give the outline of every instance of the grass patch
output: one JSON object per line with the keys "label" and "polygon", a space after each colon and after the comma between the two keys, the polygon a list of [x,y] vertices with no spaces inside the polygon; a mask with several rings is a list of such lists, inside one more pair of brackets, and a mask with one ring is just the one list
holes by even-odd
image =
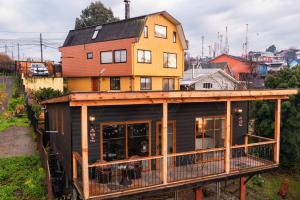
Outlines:
{"label": "grass patch", "polygon": [[45,190],[44,192],[43,182],[45,174],[38,156],[34,155],[35,156],[23,157],[0,158],[0,200],[13,200],[17,199],[28,200],[41,200],[46,199]]}
{"label": "grass patch", "polygon": [[27,127],[29,126],[28,119],[27,117],[22,117],[20,118],[14,117],[10,119],[5,119],[0,117],[0,132],[1,132],[7,129],[8,128],[15,126],[19,126],[18,127],[22,126]]}
{"label": "grass patch", "polygon": [[253,182],[253,180],[249,181],[249,187],[255,191],[256,191],[258,195],[257,194],[258,198],[260,195],[258,194],[261,194],[269,199],[276,200],[281,200],[283,199],[279,196],[277,194],[281,186],[282,182],[286,179],[287,179],[289,184],[289,188],[288,195],[286,199],[289,200],[296,200],[300,199],[300,174],[278,173],[268,173],[270,174],[266,174],[262,175],[263,182],[260,186]]}

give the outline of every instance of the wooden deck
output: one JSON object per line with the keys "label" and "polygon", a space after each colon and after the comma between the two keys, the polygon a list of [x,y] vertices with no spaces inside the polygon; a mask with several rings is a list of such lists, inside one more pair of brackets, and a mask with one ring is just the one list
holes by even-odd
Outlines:
{"label": "wooden deck", "polygon": [[[162,185],[161,171],[157,169],[155,170],[151,170],[143,171],[141,178],[135,179],[130,179],[130,184],[126,185],[120,184],[123,176],[114,174],[113,173],[111,181],[105,184],[98,183],[97,179],[90,179],[89,186],[89,191],[90,197],[103,196],[110,194],[123,192],[121,193],[124,194],[131,191],[144,189],[156,186]],[[173,166],[168,168],[168,183],[175,185],[178,182],[182,182],[182,181],[187,183],[196,178],[201,178],[206,179],[211,176],[225,173],[224,160],[217,160],[215,161],[199,162],[192,164],[187,164],[179,166]],[[257,168],[261,169],[264,167],[268,167],[273,165],[273,162],[261,159],[251,156],[241,156],[243,157],[231,158],[230,163],[230,173],[244,172],[248,170]],[[76,183],[80,187],[82,184],[79,182]]]}

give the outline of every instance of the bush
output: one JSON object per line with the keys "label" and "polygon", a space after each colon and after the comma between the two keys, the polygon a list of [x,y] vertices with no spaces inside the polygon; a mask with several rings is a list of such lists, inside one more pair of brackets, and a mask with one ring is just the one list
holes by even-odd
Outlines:
{"label": "bush", "polygon": [[61,91],[52,89],[53,88],[43,88],[35,92],[34,93],[35,98],[39,101],[43,101],[51,98],[62,96],[64,94]]}
{"label": "bush", "polygon": [[24,105],[24,96],[21,96],[17,98],[11,98],[8,103],[8,110],[11,111],[15,111],[17,105]]}
{"label": "bush", "polygon": [[35,112],[37,117],[39,117],[42,110],[42,106],[39,104],[33,104],[31,107],[32,111],[34,111]]}

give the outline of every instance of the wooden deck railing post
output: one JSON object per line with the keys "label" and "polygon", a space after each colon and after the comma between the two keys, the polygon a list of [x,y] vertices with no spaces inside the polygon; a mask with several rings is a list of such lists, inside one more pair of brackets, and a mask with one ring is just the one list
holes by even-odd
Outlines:
{"label": "wooden deck railing post", "polygon": [[81,109],[81,135],[82,159],[82,173],[83,189],[83,193],[84,199],[88,199],[89,197],[89,187],[88,160],[88,141],[87,124],[88,120],[87,115],[87,106],[82,106]]}
{"label": "wooden deck railing post", "polygon": [[274,138],[276,142],[274,148],[274,162],[277,164],[279,164],[279,160],[280,142],[280,129],[281,111],[281,99],[277,99],[276,103],[275,104],[275,121],[274,134]]}
{"label": "wooden deck railing post", "polygon": [[244,137],[245,150],[245,154],[248,154],[248,143],[249,137],[247,133]]}
{"label": "wooden deck railing post", "polygon": [[162,139],[161,143],[162,145],[162,149],[163,163],[162,170],[163,184],[167,184],[167,171],[168,165],[167,148],[167,135],[168,115],[168,105],[165,101],[163,104],[162,122]]}
{"label": "wooden deck railing post", "polygon": [[73,151],[72,156],[73,164],[72,162],[73,165],[73,180],[77,179],[77,160],[74,152]]}
{"label": "wooden deck railing post", "polygon": [[225,143],[225,171],[226,173],[230,173],[230,146],[231,128],[231,101],[227,101],[226,104],[226,126]]}

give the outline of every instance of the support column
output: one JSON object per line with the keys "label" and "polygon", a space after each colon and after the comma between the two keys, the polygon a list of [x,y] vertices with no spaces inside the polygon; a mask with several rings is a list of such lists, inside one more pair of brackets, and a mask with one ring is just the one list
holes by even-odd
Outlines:
{"label": "support column", "polygon": [[230,146],[231,128],[231,101],[227,101],[226,104],[226,126],[225,143],[225,172],[228,173],[230,172]]}
{"label": "support column", "polygon": [[168,166],[167,149],[167,133],[168,115],[168,105],[165,101],[163,104],[163,108],[162,125],[162,143],[161,141],[162,147],[163,162],[162,171],[163,183],[166,184],[167,184],[167,170]]}
{"label": "support column", "polygon": [[275,117],[274,138],[276,142],[274,146],[274,160],[276,164],[279,164],[279,160],[280,144],[280,129],[281,111],[281,99],[277,99],[277,100],[275,104]]}
{"label": "support column", "polygon": [[83,189],[83,193],[84,199],[88,199],[89,197],[89,185],[88,166],[88,141],[87,124],[88,120],[87,115],[87,106],[82,106],[81,109],[81,138],[82,156],[82,173]]}
{"label": "support column", "polygon": [[246,200],[246,177],[241,177],[240,180],[240,200]]}
{"label": "support column", "polygon": [[202,200],[203,198],[203,189],[204,188],[200,187],[196,189],[195,194],[195,200]]}

